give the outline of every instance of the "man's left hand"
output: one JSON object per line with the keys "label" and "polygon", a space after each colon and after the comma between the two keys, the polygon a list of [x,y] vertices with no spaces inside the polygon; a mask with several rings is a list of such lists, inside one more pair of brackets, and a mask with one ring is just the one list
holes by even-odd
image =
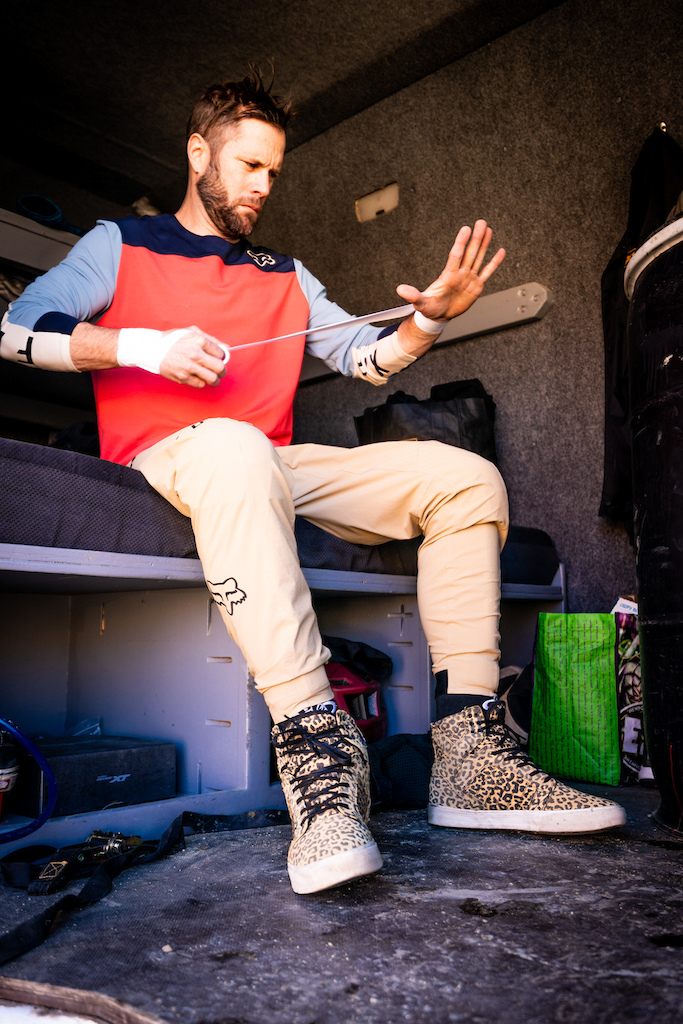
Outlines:
{"label": "man's left hand", "polygon": [[402,284],[396,290],[401,297],[410,302],[425,316],[435,321],[448,321],[465,312],[481,294],[485,283],[500,265],[505,257],[505,250],[500,248],[487,264],[483,265],[492,235],[492,230],[484,220],[477,220],[472,231],[468,226],[462,227],[458,233],[444,269],[439,277],[423,292],[410,285]]}

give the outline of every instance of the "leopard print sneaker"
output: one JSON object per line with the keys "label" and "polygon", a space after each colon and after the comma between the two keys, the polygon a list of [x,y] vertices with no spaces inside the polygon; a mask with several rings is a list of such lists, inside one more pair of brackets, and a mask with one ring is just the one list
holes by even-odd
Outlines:
{"label": "leopard print sneaker", "polygon": [[367,826],[370,809],[370,774],[365,740],[352,718],[343,710],[329,713],[316,710],[304,712],[275,726],[272,731],[272,740],[276,753],[278,768],[292,823],[292,840],[288,855],[288,871],[294,893],[305,894],[320,891],[378,870],[382,865],[382,858]]}
{"label": "leopard print sneaker", "polygon": [[435,722],[431,728],[435,757],[430,784],[428,819],[434,825],[449,827],[514,830],[554,834],[594,832],[624,825],[626,818],[623,808],[615,803],[574,790],[544,773],[534,765],[505,727],[505,707],[502,702],[492,699]]}

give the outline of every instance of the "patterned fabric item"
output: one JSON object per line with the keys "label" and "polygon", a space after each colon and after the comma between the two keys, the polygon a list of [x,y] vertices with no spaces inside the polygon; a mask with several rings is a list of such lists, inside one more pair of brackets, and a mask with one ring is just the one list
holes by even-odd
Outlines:
{"label": "patterned fabric item", "polygon": [[294,891],[301,894],[319,891],[378,870],[382,864],[381,856],[367,825],[370,809],[370,778],[366,745],[362,735],[351,717],[341,709],[330,715],[313,710],[304,712],[274,727],[272,734],[279,772],[292,823],[292,840],[288,855],[288,870]]}
{"label": "patterned fabric item", "polygon": [[505,727],[505,705],[499,700],[490,700],[433,724],[431,730],[435,759],[431,778],[428,816],[430,823],[448,827],[516,830],[557,834],[599,831],[625,824],[625,813],[619,805],[575,790],[548,776],[534,765]]}
{"label": "patterned fabric item", "polygon": [[[617,698],[619,713],[620,746],[622,755],[621,774],[622,783],[632,782],[639,779],[647,762],[643,723],[643,708],[640,649],[637,616],[632,614],[615,613],[615,621],[617,636]],[[651,776],[651,769],[644,778]]]}

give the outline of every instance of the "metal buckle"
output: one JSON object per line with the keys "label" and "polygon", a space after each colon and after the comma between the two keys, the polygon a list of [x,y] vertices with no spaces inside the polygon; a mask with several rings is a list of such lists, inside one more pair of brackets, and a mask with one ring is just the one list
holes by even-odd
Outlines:
{"label": "metal buckle", "polygon": [[78,862],[83,863],[112,858],[142,844],[141,836],[127,836],[121,833],[107,832],[96,830],[91,833],[86,841],[84,848],[77,855]]}

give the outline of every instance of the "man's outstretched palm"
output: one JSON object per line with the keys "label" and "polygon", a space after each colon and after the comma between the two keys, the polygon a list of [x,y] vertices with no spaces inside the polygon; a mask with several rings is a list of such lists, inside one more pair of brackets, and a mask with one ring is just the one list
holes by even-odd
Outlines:
{"label": "man's outstretched palm", "polygon": [[481,294],[485,283],[500,265],[505,257],[505,250],[500,248],[487,264],[482,267],[492,236],[492,230],[484,220],[477,220],[472,231],[468,226],[462,227],[458,233],[444,269],[438,278],[423,292],[411,285],[403,284],[396,289],[398,294],[413,305],[428,318],[442,321],[449,320],[465,312]]}

